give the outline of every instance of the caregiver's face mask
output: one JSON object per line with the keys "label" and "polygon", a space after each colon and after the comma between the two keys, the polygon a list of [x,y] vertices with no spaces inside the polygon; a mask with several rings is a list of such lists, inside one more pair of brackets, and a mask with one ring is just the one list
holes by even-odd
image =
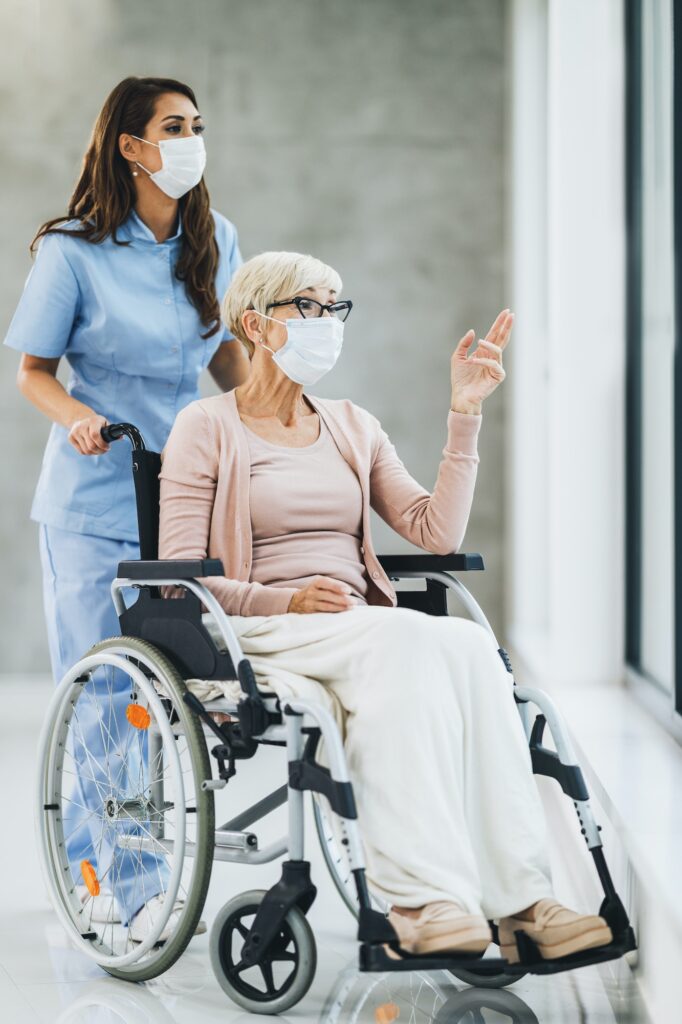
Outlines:
{"label": "caregiver's face mask", "polygon": [[152,181],[166,194],[173,199],[179,199],[199,183],[203,175],[206,163],[206,153],[203,139],[199,134],[185,137],[163,140],[157,144],[136,136],[132,137],[160,149],[162,164],[161,170],[151,172],[140,163],[136,162],[149,176]]}
{"label": "caregiver's face mask", "polygon": [[273,360],[292,381],[302,385],[314,384],[333,368],[339,357],[343,343],[344,323],[336,317],[330,316],[288,319],[284,322],[260,313],[265,318],[286,326],[287,332],[287,340],[284,346],[275,352],[261,340],[261,345],[272,353]]}

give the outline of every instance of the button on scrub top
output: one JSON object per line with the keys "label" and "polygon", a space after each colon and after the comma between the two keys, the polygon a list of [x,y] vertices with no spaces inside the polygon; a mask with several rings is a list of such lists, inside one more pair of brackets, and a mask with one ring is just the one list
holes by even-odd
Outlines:
{"label": "button on scrub top", "polygon": [[[149,448],[161,452],[178,412],[199,396],[197,380],[221,343],[234,337],[223,327],[208,340],[200,336],[207,331],[174,271],[181,247],[182,225],[174,236],[160,243],[134,211],[117,232],[118,239],[131,244],[118,246],[110,238],[94,245],[70,236],[55,234],[44,236],[4,343],[22,352],[48,358],[65,357],[71,369],[67,391],[111,422],[130,421],[140,428]],[[108,453],[92,456],[80,455],[67,439],[68,430],[53,423],[31,509],[31,519],[59,528],[127,540],[138,539],[129,442],[125,439],[112,443]],[[217,296],[220,302],[241,259],[235,226],[220,214],[212,210],[220,256],[216,279]],[[74,220],[63,226],[78,228]]]}

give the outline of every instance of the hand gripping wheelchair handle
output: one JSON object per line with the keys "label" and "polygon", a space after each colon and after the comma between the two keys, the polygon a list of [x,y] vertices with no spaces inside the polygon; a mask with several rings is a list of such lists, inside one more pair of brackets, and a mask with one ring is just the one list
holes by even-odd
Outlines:
{"label": "hand gripping wheelchair handle", "polygon": [[114,424],[108,424],[101,429],[101,436],[105,442],[110,443],[119,439],[124,436],[128,437],[132,444],[133,450],[145,450],[146,446],[141,433],[137,427],[130,423],[118,423]]}

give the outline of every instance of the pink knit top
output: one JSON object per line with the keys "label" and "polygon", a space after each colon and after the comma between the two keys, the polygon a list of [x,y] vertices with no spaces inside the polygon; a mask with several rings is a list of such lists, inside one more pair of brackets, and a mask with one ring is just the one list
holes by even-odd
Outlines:
{"label": "pink knit top", "polygon": [[[179,413],[163,453],[160,480],[159,558],[164,559],[221,559],[225,575],[201,580],[229,615],[273,615],[285,613],[297,587],[265,585],[252,578],[253,546],[250,504],[250,451],[233,391],[192,402]],[[359,482],[362,495],[362,559],[368,586],[368,605],[396,606],[397,596],[374,550],[370,518],[371,508],[405,540],[431,553],[442,554],[460,550],[471,508],[479,458],[476,444],[483,416],[447,412],[447,437],[432,493],[411,476],[376,417],[347,399],[325,399],[305,394],[327,428],[337,448]]]}
{"label": "pink knit top", "polygon": [[289,447],[275,444],[262,438],[242,423],[247,440],[251,464],[249,497],[253,554],[251,579],[266,586],[302,588],[319,574],[348,583],[354,597],[365,604],[368,585],[361,550],[363,504],[361,487],[357,476],[341,454],[324,422],[320,418],[320,434],[313,444],[302,447]]}

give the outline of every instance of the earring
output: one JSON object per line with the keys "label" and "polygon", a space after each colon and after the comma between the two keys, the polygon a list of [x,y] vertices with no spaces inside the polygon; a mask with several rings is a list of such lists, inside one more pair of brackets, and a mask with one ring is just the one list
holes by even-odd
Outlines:
{"label": "earring", "polygon": [[135,170],[131,172],[133,176],[138,176],[139,171]]}

